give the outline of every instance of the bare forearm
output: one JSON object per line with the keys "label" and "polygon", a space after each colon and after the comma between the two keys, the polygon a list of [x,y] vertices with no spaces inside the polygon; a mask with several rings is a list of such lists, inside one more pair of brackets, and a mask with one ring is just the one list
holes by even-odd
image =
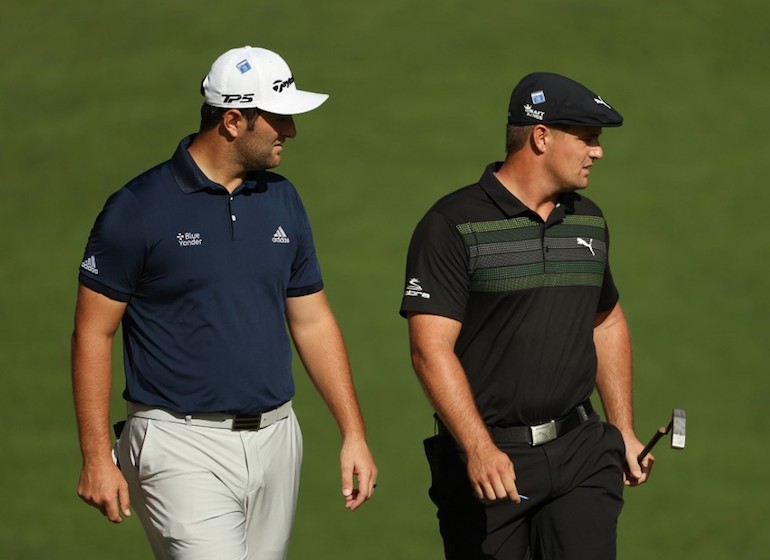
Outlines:
{"label": "bare forearm", "polygon": [[453,434],[460,445],[467,451],[472,452],[475,448],[493,445],[487,429],[479,413],[463,367],[454,351],[454,346],[461,324],[425,315],[410,316],[410,340],[412,364],[428,399],[441,420]]}
{"label": "bare forearm", "polygon": [[[365,427],[353,382],[348,358],[341,332],[323,293],[319,293],[298,298],[291,298],[287,303],[287,320],[296,348],[308,374],[338,425],[343,439],[340,455],[340,463],[342,479],[342,492],[345,498],[345,508],[355,510],[365,501],[372,497],[378,470],[366,442]],[[354,487],[356,478],[358,482],[358,488]]]}
{"label": "bare forearm", "polygon": [[73,395],[83,462],[78,488],[78,495],[87,503],[97,508],[111,521],[117,523],[122,521],[121,513],[126,516],[130,515],[130,501],[126,481],[112,460],[109,420],[110,414],[109,407],[111,391],[111,358],[114,336],[126,306],[123,302],[114,301],[81,285],[78,292],[71,356]]}
{"label": "bare forearm", "polygon": [[347,353],[339,327],[331,315],[326,320],[315,325],[293,330],[293,335],[299,355],[310,378],[338,425],[343,438],[356,437],[365,437],[365,427],[353,381]]}
{"label": "bare forearm", "polygon": [[619,305],[594,331],[594,340],[597,354],[598,364],[596,383],[608,421],[625,433],[634,433],[633,412],[633,374],[631,341],[627,322]]}
{"label": "bare forearm", "polygon": [[476,406],[472,391],[461,363],[453,350],[461,328],[460,323],[452,319],[437,316],[417,314],[409,317],[410,341],[413,367],[434,409],[462,447],[466,451],[468,478],[478,498],[491,500],[507,498],[519,503],[520,499],[517,489],[515,470],[510,458],[495,445]]}
{"label": "bare forearm", "polygon": [[622,434],[626,450],[626,466],[624,470],[624,481],[626,485],[637,486],[647,481],[655,458],[650,454],[640,464],[637,457],[645,445],[636,436],[634,427],[632,354],[629,328],[619,303],[609,314],[601,317],[594,331],[594,338],[598,362],[596,385],[602,401],[607,420],[618,428]]}
{"label": "bare forearm", "polygon": [[442,421],[452,433],[459,444],[468,452],[479,446],[492,444],[488,431],[478,411],[463,368],[454,353],[426,353],[413,346],[412,361],[414,369],[430,403]]}
{"label": "bare forearm", "polygon": [[74,403],[81,449],[84,463],[97,463],[111,460],[111,438],[109,430],[109,406],[111,391],[111,359],[112,339],[99,336],[88,336],[76,332],[72,338],[72,380]]}

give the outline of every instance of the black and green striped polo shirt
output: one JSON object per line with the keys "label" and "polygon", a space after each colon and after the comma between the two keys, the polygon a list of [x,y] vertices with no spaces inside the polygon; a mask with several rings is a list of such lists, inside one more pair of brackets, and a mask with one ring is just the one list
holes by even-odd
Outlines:
{"label": "black and green striped polo shirt", "polygon": [[500,164],[491,164],[477,183],[449,194],[434,205],[417,226],[408,252],[406,286],[401,309],[402,316],[412,312],[442,315],[463,323],[455,350],[464,367],[480,411],[489,425],[513,425],[532,424],[560,416],[591,395],[595,384],[596,357],[592,339],[595,313],[612,309],[619,297],[611,275],[608,258],[609,234],[602,212],[593,202],[577,193],[564,194],[546,222],[526,207],[499,183],[494,173]]}

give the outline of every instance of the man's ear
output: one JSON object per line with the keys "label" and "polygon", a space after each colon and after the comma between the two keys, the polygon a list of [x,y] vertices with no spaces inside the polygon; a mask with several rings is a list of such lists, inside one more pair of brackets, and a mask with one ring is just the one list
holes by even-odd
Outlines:
{"label": "man's ear", "polygon": [[225,112],[222,118],[220,125],[222,132],[232,139],[240,135],[245,128],[246,120],[242,113],[236,109],[232,109]]}
{"label": "man's ear", "polygon": [[552,131],[544,125],[534,125],[531,132],[530,141],[533,149],[538,153],[545,153],[547,146],[552,140]]}

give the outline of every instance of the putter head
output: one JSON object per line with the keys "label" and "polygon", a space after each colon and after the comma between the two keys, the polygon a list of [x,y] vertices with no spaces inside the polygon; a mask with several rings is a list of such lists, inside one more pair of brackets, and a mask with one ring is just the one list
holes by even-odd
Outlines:
{"label": "putter head", "polygon": [[671,447],[674,449],[682,449],[685,447],[686,427],[686,412],[682,409],[673,409],[672,416],[672,426]]}

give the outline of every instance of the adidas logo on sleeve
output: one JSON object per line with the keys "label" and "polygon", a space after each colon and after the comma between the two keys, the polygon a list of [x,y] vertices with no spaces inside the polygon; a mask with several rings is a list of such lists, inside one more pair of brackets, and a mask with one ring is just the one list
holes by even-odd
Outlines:
{"label": "adidas logo on sleeve", "polygon": [[99,274],[98,268],[97,268],[95,256],[92,255],[82,262],[80,266],[83,269],[97,275]]}

